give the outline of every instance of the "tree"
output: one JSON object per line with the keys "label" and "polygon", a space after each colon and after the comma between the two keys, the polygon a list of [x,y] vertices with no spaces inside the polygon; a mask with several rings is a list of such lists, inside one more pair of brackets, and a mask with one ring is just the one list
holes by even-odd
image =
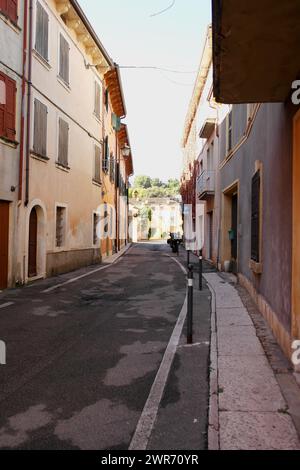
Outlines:
{"label": "tree", "polygon": [[142,176],[138,176],[135,178],[134,185],[135,188],[142,188],[147,189],[151,187],[151,179],[149,176],[141,175]]}
{"label": "tree", "polygon": [[151,184],[152,188],[155,187],[159,187],[157,188],[163,187],[163,185],[162,181],[158,178],[154,178],[151,180]]}

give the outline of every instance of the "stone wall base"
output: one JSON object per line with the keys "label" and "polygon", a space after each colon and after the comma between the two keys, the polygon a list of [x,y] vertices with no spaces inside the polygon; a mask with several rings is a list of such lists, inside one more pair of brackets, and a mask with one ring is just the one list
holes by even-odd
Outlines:
{"label": "stone wall base", "polygon": [[88,249],[84,250],[74,250],[52,253],[47,253],[46,269],[46,273],[47,277],[65,273],[87,266],[100,263],[102,259],[100,249]]}
{"label": "stone wall base", "polygon": [[239,283],[248,291],[252,299],[265,319],[269,325],[277,341],[284,353],[291,362],[292,353],[294,352],[291,347],[293,341],[291,336],[286,330],[280,322],[276,314],[272,309],[263,296],[257,292],[254,286],[250,280],[245,276],[239,272],[238,277]]}

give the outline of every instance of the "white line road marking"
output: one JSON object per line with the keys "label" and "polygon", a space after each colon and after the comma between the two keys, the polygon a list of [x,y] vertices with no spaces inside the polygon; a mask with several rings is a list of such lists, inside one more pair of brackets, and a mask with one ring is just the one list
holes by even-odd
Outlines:
{"label": "white line road marking", "polygon": [[112,263],[106,265],[84,274],[76,277],[64,282],[51,287],[44,290],[42,293],[49,293],[61,287],[68,285],[77,281],[81,279],[92,275],[98,272],[108,268],[117,263],[125,253],[129,253],[128,252],[132,247],[133,246],[129,246],[129,248],[125,251],[121,253],[120,254]]}
{"label": "white line road marking", "polygon": [[114,263],[111,264],[106,266],[102,266],[102,267],[84,274],[71,279],[60,284],[58,284],[47,289],[41,292],[44,293],[49,293],[59,288],[75,282],[81,279],[96,273],[109,267]]}
{"label": "white line road marking", "polygon": [[[141,415],[134,435],[130,444],[129,450],[146,450],[155,422],[157,416],[158,410],[164,391],[169,374],[180,339],[187,313],[187,299],[186,297],[183,306],[172,334],[159,369],[149,394],[148,398]],[[178,260],[170,256],[181,268],[186,273],[185,269]]]}
{"label": "white line road marking", "polygon": [[183,265],[174,257],[171,256],[167,254],[165,255],[170,258],[177,263],[185,275],[186,273],[187,275],[187,272]]}
{"label": "white line road marking", "polygon": [[10,306],[14,304],[14,302],[8,302],[6,303],[5,303],[1,305],[0,304],[0,309],[2,309]]}

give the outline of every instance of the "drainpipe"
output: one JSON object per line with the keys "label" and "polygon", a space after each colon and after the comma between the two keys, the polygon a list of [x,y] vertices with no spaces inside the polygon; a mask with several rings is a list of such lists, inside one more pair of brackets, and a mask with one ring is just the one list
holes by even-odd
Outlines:
{"label": "drainpipe", "polygon": [[[118,191],[118,187],[117,180],[119,183],[119,175],[115,174],[115,203],[116,223],[116,251],[119,252],[120,250],[119,229],[119,210],[118,203],[119,205]],[[116,174],[119,167],[118,140],[118,135],[117,131],[115,131],[115,135],[116,143],[115,149],[116,157],[115,172]]]}
{"label": "drainpipe", "polygon": [[24,0],[24,12],[23,35],[23,53],[22,76],[22,89],[21,110],[20,143],[20,148],[19,171],[19,182],[18,199],[20,203],[22,201],[23,185],[23,162],[24,142],[25,120],[25,105],[26,83],[26,73],[27,51],[27,34],[28,26],[27,28],[28,18],[28,0]]}
{"label": "drainpipe", "polygon": [[25,206],[28,206],[29,200],[29,177],[30,155],[30,135],[31,113],[31,98],[32,76],[32,51],[33,45],[32,47],[33,31],[33,0],[30,0],[29,11],[29,50],[28,73],[28,84],[27,107],[27,121],[26,144],[26,178],[25,201]]}

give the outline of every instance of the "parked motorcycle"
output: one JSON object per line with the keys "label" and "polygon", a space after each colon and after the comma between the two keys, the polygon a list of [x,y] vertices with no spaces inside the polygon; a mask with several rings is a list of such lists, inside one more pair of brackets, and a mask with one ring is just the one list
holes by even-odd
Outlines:
{"label": "parked motorcycle", "polygon": [[170,237],[167,241],[171,248],[173,253],[179,253],[179,246],[182,242],[182,239],[177,236],[177,234],[171,233],[170,232]]}

